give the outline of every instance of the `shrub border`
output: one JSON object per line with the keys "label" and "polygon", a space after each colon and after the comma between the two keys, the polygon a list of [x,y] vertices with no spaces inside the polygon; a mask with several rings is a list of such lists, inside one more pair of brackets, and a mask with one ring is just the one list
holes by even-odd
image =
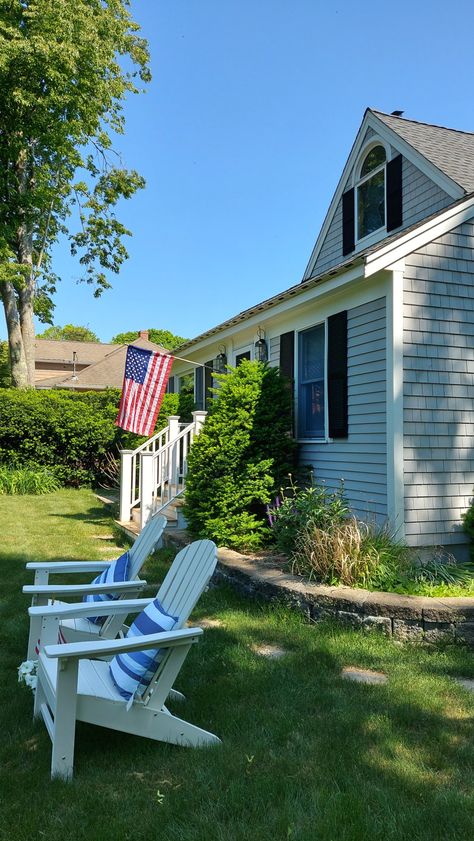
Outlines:
{"label": "shrub border", "polygon": [[267,601],[282,601],[304,613],[308,619],[314,622],[329,617],[354,627],[377,628],[387,635],[402,640],[422,641],[431,643],[460,641],[474,647],[474,597],[448,597],[442,598],[402,595],[385,592],[377,592],[340,586],[334,587],[309,583],[272,565],[271,555],[265,559],[255,559],[225,548],[219,548],[217,577],[227,582],[240,592],[262,598]]}

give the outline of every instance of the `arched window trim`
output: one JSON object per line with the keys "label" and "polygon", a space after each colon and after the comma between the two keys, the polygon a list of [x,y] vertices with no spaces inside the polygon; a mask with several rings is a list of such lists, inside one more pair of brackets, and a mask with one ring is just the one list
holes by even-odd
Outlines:
{"label": "arched window trim", "polygon": [[[387,186],[386,167],[392,156],[390,146],[380,136],[375,135],[366,143],[360,151],[352,176],[352,183],[355,193],[354,197],[355,201],[355,233],[356,251],[362,247],[366,247],[374,242],[378,241],[386,231],[387,217]],[[385,208],[385,223],[381,227],[362,237],[359,236],[358,225],[358,188],[365,182],[381,171],[384,171],[384,186],[385,194],[384,198]],[[385,151],[386,158],[384,162],[364,176],[360,174],[364,161],[371,150],[377,146],[381,146]]]}

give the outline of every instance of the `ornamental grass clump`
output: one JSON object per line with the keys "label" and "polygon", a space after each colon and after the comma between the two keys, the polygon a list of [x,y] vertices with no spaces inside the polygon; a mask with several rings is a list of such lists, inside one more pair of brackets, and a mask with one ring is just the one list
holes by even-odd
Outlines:
{"label": "ornamental grass clump", "polygon": [[16,469],[5,466],[0,466],[0,495],[37,495],[51,493],[59,489],[60,483],[56,476],[50,470],[40,467],[30,466]]}
{"label": "ornamental grass clump", "polygon": [[411,556],[410,551],[403,543],[397,542],[387,529],[379,528],[359,521],[351,516],[343,522],[326,529],[310,524],[298,534],[293,555],[292,568],[295,573],[326,584],[390,589],[405,568],[409,565]]}

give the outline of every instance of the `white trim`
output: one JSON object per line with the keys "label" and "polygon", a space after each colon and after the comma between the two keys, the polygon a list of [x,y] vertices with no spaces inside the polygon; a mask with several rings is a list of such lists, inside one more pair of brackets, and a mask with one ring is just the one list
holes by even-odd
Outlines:
{"label": "white trim", "polygon": [[373,274],[392,265],[432,241],[438,238],[464,222],[474,217],[474,197],[471,196],[467,201],[447,209],[444,213],[417,227],[402,237],[398,238],[393,242],[383,246],[373,253],[366,256],[365,277],[369,277]]}
{"label": "white trim", "polygon": [[237,357],[245,353],[250,352],[250,360],[254,360],[254,348],[252,344],[248,344],[242,346],[238,348],[233,349],[233,366],[235,367],[237,363]]}
{"label": "white trim", "polygon": [[[358,162],[353,166],[352,181],[353,186],[360,182],[369,178],[379,169],[386,165],[391,158],[391,146],[385,140],[377,135],[372,135],[362,147],[359,153]],[[382,146],[385,152],[386,160],[376,168],[368,173],[364,176],[360,176],[360,171],[365,160],[370,151],[377,146]]]}
{"label": "white trim", "polygon": [[367,111],[363,119],[335,192],[309,260],[303,275],[303,281],[310,278],[315,264],[349,178],[352,169],[355,165],[364,146],[363,139],[368,128],[372,128],[377,135],[409,160],[430,179],[454,199],[458,199],[465,195],[463,188],[447,176],[392,129],[391,129],[374,114]]}
{"label": "white trim", "polygon": [[387,512],[389,521],[398,539],[404,539],[405,524],[404,501],[403,440],[403,287],[404,265],[402,261],[394,267],[386,298],[386,333],[387,337],[386,400],[387,474]]}

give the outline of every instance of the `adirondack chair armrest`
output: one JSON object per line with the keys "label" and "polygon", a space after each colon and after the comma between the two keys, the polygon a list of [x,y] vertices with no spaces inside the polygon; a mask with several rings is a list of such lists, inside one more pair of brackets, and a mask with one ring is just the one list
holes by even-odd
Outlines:
{"label": "adirondack chair armrest", "polygon": [[35,585],[24,585],[22,592],[25,594],[35,596],[57,597],[62,596],[81,596],[89,594],[112,593],[120,593],[130,591],[139,591],[148,584],[145,580],[135,579],[131,581],[99,584],[65,585],[61,584]]}
{"label": "adirondack chair armrest", "polygon": [[90,603],[59,604],[55,605],[33,606],[28,609],[29,617],[56,617],[60,620],[70,618],[74,618],[90,615],[92,611],[99,612],[101,616],[112,615],[117,613],[124,614],[138,613],[153,602],[153,598],[143,598],[139,599],[129,599],[108,601],[100,602],[95,606]]}
{"label": "adirondack chair armrest", "polygon": [[166,648],[197,643],[199,637],[204,631],[199,628],[185,629],[117,640],[103,640],[96,642],[79,642],[66,644],[45,646],[44,653],[48,658],[55,658],[96,659],[105,655],[113,655],[139,650],[145,650],[151,648]]}
{"label": "adirondack chair armrest", "polygon": [[25,569],[33,571],[44,571],[45,573],[54,574],[59,573],[63,574],[89,572],[99,572],[107,569],[113,561],[90,561],[81,562],[69,561],[67,562],[50,562],[46,563],[36,562],[31,562],[27,563]]}

